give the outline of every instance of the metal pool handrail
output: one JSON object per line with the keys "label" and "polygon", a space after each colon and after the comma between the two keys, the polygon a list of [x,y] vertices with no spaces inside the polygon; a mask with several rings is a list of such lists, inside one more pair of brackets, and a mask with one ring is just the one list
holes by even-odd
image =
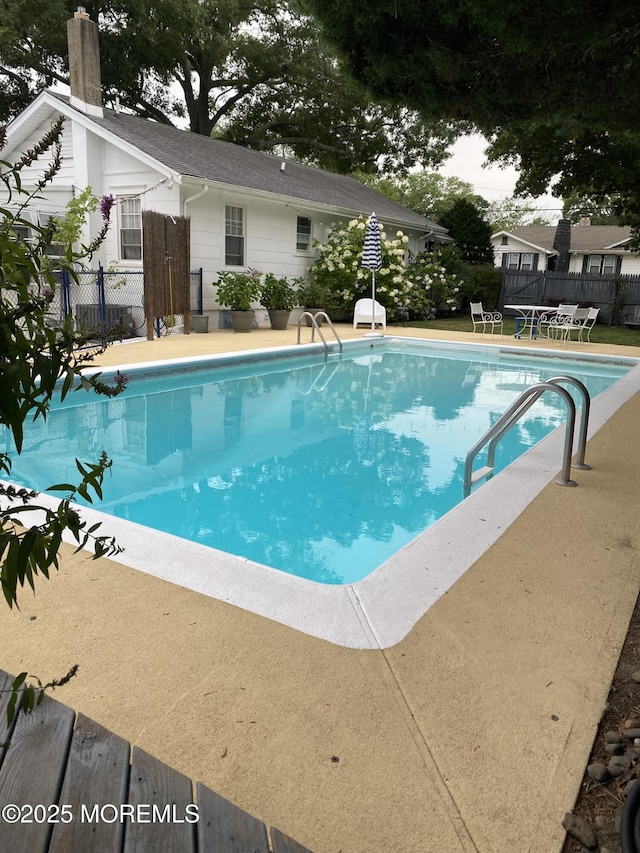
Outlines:
{"label": "metal pool handrail", "polygon": [[298,319],[297,328],[297,344],[301,343],[300,338],[301,322],[303,318],[310,318],[311,322],[312,332],[311,342],[315,342],[315,331],[317,330],[325,349],[325,354],[328,354],[328,345],[321,331],[316,319],[318,317],[325,319],[337,341],[340,353],[342,353],[342,342],[338,335],[332,322],[328,315],[325,311],[318,311],[315,315],[308,311],[303,311]]}
{"label": "metal pool handrail", "polygon": [[[467,454],[464,472],[464,498],[468,497],[473,484],[484,478],[490,478],[494,473],[495,450],[499,440],[546,391],[554,391],[564,399],[568,411],[561,477],[554,479],[557,484],[565,486],[577,486],[570,476],[576,410],[574,401],[569,392],[557,383],[566,382],[575,385],[582,394],[583,402],[577,457],[573,467],[587,471],[591,467],[584,462],[590,405],[589,392],[582,382],[571,376],[556,376],[544,382],[535,384],[524,390],[515,401],[492,426]],[[487,465],[473,472],[472,468],[475,457],[488,443]]]}

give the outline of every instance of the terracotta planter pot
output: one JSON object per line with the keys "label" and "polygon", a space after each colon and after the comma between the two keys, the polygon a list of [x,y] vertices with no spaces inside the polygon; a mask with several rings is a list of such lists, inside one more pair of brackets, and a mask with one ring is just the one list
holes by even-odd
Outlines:
{"label": "terracotta planter pot", "polygon": [[288,323],[291,312],[285,309],[268,309],[268,312],[272,329],[277,330],[286,330],[288,326]]}
{"label": "terracotta planter pot", "polygon": [[254,319],[254,310],[242,311],[231,310],[230,312],[233,328],[235,332],[250,332],[252,328]]}

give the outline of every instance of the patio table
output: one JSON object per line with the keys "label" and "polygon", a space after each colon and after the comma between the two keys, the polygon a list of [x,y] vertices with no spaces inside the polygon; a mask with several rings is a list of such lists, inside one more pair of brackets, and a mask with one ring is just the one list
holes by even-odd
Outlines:
{"label": "patio table", "polygon": [[523,330],[529,329],[529,339],[537,339],[538,321],[542,315],[556,314],[559,308],[543,305],[515,304],[504,305],[505,309],[513,310],[519,312],[521,316],[516,317],[516,331],[514,337],[521,340],[521,334]]}

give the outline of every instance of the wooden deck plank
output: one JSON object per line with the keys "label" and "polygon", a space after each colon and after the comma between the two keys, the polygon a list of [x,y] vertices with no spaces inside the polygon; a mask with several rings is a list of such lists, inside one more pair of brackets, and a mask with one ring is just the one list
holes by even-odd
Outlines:
{"label": "wooden deck plank", "polygon": [[[126,802],[129,779],[130,746],[128,742],[83,715],[78,714],[73,735],[59,803],[71,806],[73,821],[60,823],[54,826],[48,853],[69,853],[74,850],[80,853],[121,853],[124,835],[124,826],[122,820],[112,820],[113,810],[109,806]],[[108,807],[103,814],[99,811],[104,805]],[[98,815],[91,811],[97,807]]]}
{"label": "wooden deck plank", "polygon": [[[6,751],[6,744],[10,737],[14,725],[7,726],[7,709],[11,696],[11,687],[15,677],[10,675],[4,671],[0,669],[0,767]],[[20,703],[18,700],[18,708]]]}
{"label": "wooden deck plank", "polygon": [[263,823],[199,782],[196,786],[196,790],[200,820],[197,827],[199,851],[215,851],[215,853],[269,853],[269,848],[266,828]]}
{"label": "wooden deck plank", "polygon": [[[130,805],[143,807],[145,811],[135,820],[127,819],[125,826],[125,838],[124,853],[195,853],[195,823],[188,823],[185,819],[187,805],[193,804],[193,793],[191,780],[138,748],[134,747],[130,777],[128,801]],[[151,808],[156,805],[159,812],[167,817],[168,821],[152,820]],[[148,817],[149,822],[142,822]]]}
{"label": "wooden deck plank", "polygon": [[[19,713],[11,738],[11,742],[0,770],[0,808],[13,803],[21,809],[23,819],[28,816],[28,808],[38,806],[46,810],[51,806],[57,806],[75,716],[73,710],[45,695],[42,704],[30,713]],[[32,822],[0,823],[0,849],[20,853],[46,853],[52,824],[38,820],[39,815],[33,813]]]}
{"label": "wooden deck plank", "polygon": [[270,833],[273,853],[312,853],[310,850],[284,834],[276,828],[272,827]]}

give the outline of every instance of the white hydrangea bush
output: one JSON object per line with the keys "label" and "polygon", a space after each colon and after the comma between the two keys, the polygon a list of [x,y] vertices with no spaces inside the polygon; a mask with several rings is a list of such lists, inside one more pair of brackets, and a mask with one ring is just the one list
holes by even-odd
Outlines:
{"label": "white hydrangea bush", "polygon": [[[398,229],[393,237],[388,236],[382,223],[379,223],[381,242],[382,267],[375,271],[376,299],[386,308],[389,320],[412,316],[423,318],[433,316],[443,298],[451,307],[455,305],[458,282],[434,263],[430,265],[424,263],[423,255],[416,256],[421,260],[414,270],[416,258],[412,258],[408,249],[409,237]],[[357,300],[371,295],[372,270],[362,267],[362,256],[367,218],[362,216],[345,224],[337,224],[330,229],[325,242],[316,244],[317,256],[309,271],[311,282],[327,295],[325,301],[335,315],[351,314]],[[431,294],[437,295],[437,303],[432,304]]]}

